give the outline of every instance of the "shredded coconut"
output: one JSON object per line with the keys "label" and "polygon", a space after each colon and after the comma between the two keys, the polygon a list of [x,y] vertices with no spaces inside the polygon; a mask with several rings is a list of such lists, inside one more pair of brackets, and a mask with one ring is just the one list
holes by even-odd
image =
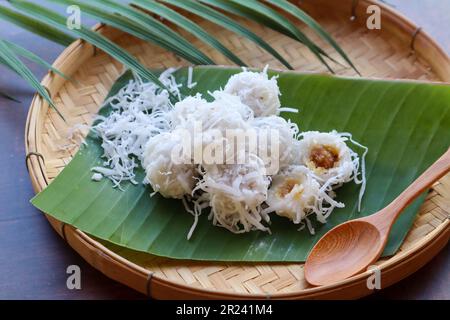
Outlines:
{"label": "shredded coconut", "polygon": [[239,233],[248,232],[252,230],[270,231],[270,229],[262,223],[270,221],[269,216],[261,210],[261,206],[267,198],[267,192],[270,182],[269,177],[265,174],[264,163],[255,155],[251,155],[248,163],[240,165],[211,165],[206,167],[203,177],[198,183],[196,189],[204,192],[200,197],[195,208],[199,215],[206,205],[211,208],[209,217],[215,225],[223,227],[234,233]]}
{"label": "shredded coconut", "polygon": [[250,125],[259,132],[265,130],[278,130],[278,141],[267,141],[258,145],[258,150],[260,157],[262,154],[266,155],[270,154],[270,151],[274,142],[278,144],[278,148],[273,148],[278,150],[278,158],[279,168],[282,169],[290,165],[294,164],[299,157],[299,142],[297,139],[299,132],[298,125],[278,116],[272,116],[274,115],[266,117],[259,117],[250,121]]}
{"label": "shredded coconut", "polygon": [[243,72],[231,76],[224,88],[224,92],[238,96],[244,104],[248,105],[253,110],[255,117],[274,115],[279,115],[280,102],[279,98],[280,94],[279,88],[277,84],[276,77],[269,78],[267,72],[267,65],[262,72],[253,72],[244,70]]}
{"label": "shredded coconut", "polygon": [[[114,187],[120,187],[120,183],[127,180],[136,183],[134,171],[138,165],[137,161],[142,161],[144,147],[150,138],[170,129],[170,122],[168,118],[172,105],[169,94],[166,90],[162,90],[155,84],[151,82],[143,82],[139,76],[134,75],[134,79],[129,81],[118,93],[105,101],[104,105],[111,105],[112,111],[108,116],[98,116],[94,123],[93,130],[102,139],[103,156],[106,160],[103,165],[106,170],[95,169],[114,182]],[[178,86],[172,74],[176,69],[168,69],[159,76],[159,80],[176,96],[181,97]]]}
{"label": "shredded coconut", "polygon": [[190,65],[188,68],[188,75],[187,84],[187,88],[191,89],[195,87],[197,84],[196,82],[192,82],[193,74],[193,69]]}
{"label": "shredded coconut", "polygon": [[[335,208],[343,208],[344,204],[335,200],[335,189],[350,180],[361,185],[358,204],[359,211],[365,188],[365,159],[367,148],[355,141],[349,133],[300,132],[297,125],[278,116],[279,112],[299,112],[296,108],[281,107],[276,77],[268,78],[267,67],[260,73],[245,70],[231,77],[223,90],[209,92],[211,103],[200,95],[182,97],[173,73],[175,69],[167,69],[158,78],[179,101],[173,104],[167,91],[150,82],[144,82],[137,76],[104,103],[111,105],[112,111],[106,116],[98,116],[92,129],[102,140],[104,164],[93,168],[92,180],[99,181],[105,176],[113,181],[114,187],[120,187],[121,182],[126,181],[136,184],[135,169],[141,165],[145,170],[146,175],[143,182],[152,186],[153,194],[158,193],[165,197],[181,199],[186,210],[195,218],[187,234],[188,239],[192,237],[201,213],[209,207],[209,218],[214,225],[222,227],[234,233],[241,233],[256,230],[269,232],[270,216],[272,212],[289,219],[300,226],[299,230],[307,227],[310,233],[315,234],[310,218],[313,214],[319,222],[324,223]],[[266,130],[277,130],[278,136],[277,171],[269,174],[267,155],[273,156],[273,140],[263,144],[258,143],[255,150],[249,148],[249,142],[244,143],[245,148],[235,150],[225,132],[230,129],[254,130],[259,142]],[[233,147],[232,157],[244,155],[247,162],[231,164],[210,163],[203,160],[196,162],[195,155],[197,151],[203,151],[215,144],[222,144],[227,152]],[[191,88],[197,84],[193,80],[193,69],[189,66],[186,87]],[[180,152],[186,144],[185,136],[191,136],[191,155]],[[361,157],[348,146],[347,141],[365,150]],[[200,122],[202,138],[199,143],[194,139]]]}
{"label": "shredded coconut", "polygon": [[150,138],[146,146],[142,164],[146,171],[146,178],[148,182],[152,187],[155,192],[158,192],[165,197],[180,199],[187,195],[191,194],[195,184],[195,174],[194,166],[190,164],[180,163],[178,164],[173,162],[172,152],[182,144],[183,137],[177,134],[177,130],[172,132],[165,132]]}
{"label": "shredded coconut", "polygon": [[91,178],[91,180],[98,182],[102,180],[103,176],[101,173],[94,173]]}

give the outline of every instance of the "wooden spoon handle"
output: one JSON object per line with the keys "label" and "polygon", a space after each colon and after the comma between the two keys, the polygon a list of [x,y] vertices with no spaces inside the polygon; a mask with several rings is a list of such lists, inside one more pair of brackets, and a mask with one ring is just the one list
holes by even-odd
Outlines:
{"label": "wooden spoon handle", "polygon": [[[450,147],[444,155],[443,155],[423,173],[407,188],[385,208],[378,213],[380,214],[375,214],[371,220],[376,220],[377,224],[384,229],[385,227],[389,228],[401,213],[406,206],[407,206],[421,194],[435,182],[450,171]],[[373,224],[375,221],[372,221]]]}

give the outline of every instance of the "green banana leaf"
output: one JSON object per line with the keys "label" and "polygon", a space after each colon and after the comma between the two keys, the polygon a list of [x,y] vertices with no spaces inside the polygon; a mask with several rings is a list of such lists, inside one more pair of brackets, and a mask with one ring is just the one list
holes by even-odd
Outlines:
{"label": "green banana leaf", "polygon": [[[300,109],[298,114],[289,113],[285,115],[298,123],[301,130],[343,131],[352,133],[354,138],[369,148],[366,164],[367,188],[363,200],[361,213],[356,212],[359,187],[351,183],[337,190],[337,199],[345,203],[347,208],[336,209],[326,224],[314,223],[316,234],[312,236],[307,230],[297,231],[298,226],[290,223],[287,219],[272,215],[271,235],[261,232],[253,232],[237,235],[218,227],[214,227],[204,213],[199,219],[198,225],[191,240],[187,241],[186,236],[194,218],[184,210],[181,201],[163,198],[157,195],[150,197],[151,188],[141,185],[123,184],[124,191],[113,189],[111,181],[92,182],[90,168],[102,163],[100,142],[92,134],[87,137],[87,146],[82,146],[76,156],[49,186],[31,201],[37,208],[98,238],[123,247],[156,255],[180,259],[231,261],[304,261],[311,248],[326,231],[343,221],[372,213],[384,207],[392,200],[443,153],[448,149],[450,142],[450,86],[443,84],[432,84],[407,81],[354,79],[325,75],[284,72],[279,74],[278,82],[282,93],[282,105]],[[229,77],[240,70],[235,68],[195,67],[193,79],[198,84],[191,90],[186,89],[185,94],[203,93],[223,87]],[[396,252],[411,226],[425,195],[423,195],[408,207],[393,227],[384,255],[390,255]],[[132,76],[127,72],[114,85],[110,94],[116,93]],[[179,69],[176,74],[179,83],[187,83],[187,69]],[[144,173],[140,169],[136,178],[143,179]],[[110,111],[107,105],[100,113],[106,114]]]}

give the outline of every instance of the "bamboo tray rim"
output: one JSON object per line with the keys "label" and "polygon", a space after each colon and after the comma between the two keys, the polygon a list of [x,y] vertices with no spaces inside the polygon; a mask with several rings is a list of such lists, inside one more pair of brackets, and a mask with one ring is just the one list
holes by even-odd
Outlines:
{"label": "bamboo tray rim", "polygon": [[[426,249],[441,238],[446,239],[450,236],[450,220],[448,219],[432,232],[420,240],[421,241],[412,248],[396,254],[390,259],[383,263],[377,266],[381,272],[388,271],[404,261],[413,258],[418,253]],[[364,272],[334,284],[310,288],[301,290],[302,294],[311,294],[326,291],[332,291],[365,279],[373,273],[369,270]],[[135,268],[147,276],[153,273],[125,259],[119,255],[111,251],[82,231],[71,227],[77,233],[88,243],[106,252],[115,260],[128,266]],[[252,298],[275,298],[279,299],[288,298],[294,298],[298,296],[297,292],[293,293],[258,294],[251,294]],[[233,297],[248,298],[249,294],[222,292],[215,290],[205,289],[200,290],[212,295],[229,296]],[[153,276],[155,281],[157,280],[185,290],[192,291],[192,287],[184,284],[172,282],[157,276]]]}
{"label": "bamboo tray rim", "polygon": [[[330,292],[364,281],[371,272],[367,271],[340,282],[325,286],[309,288],[289,293],[259,294],[230,292],[194,287],[184,284],[171,281],[155,275],[150,271],[126,259],[105,247],[87,234],[64,223],[60,230],[55,230],[73,247],[75,246],[69,241],[67,235],[75,236],[79,241],[93,247],[97,253],[102,258],[111,260],[123,268],[128,268],[146,278],[147,295],[151,293],[150,286],[158,285],[190,293],[197,292],[209,297],[218,298],[300,298]],[[33,187],[36,192],[43,190],[48,184],[48,178],[45,170],[44,159],[39,156],[39,121],[41,112],[46,112],[46,103],[37,93],[33,99],[27,117],[25,131],[26,161]],[[434,247],[447,243],[450,236],[450,220],[448,216],[445,221],[411,247],[394,255],[389,259],[376,266],[382,271],[387,272],[407,260],[413,260],[415,256]],[[427,34],[402,15],[384,4],[368,0],[360,0],[359,3],[377,4],[384,10],[383,14],[393,15],[400,28],[406,26],[415,30],[411,43],[412,49],[414,49],[414,41],[419,33],[435,52],[443,56],[445,60],[449,62],[449,58],[442,48]],[[74,54],[84,46],[92,47],[95,56],[95,48],[84,41],[79,39],[67,47],[55,61],[53,65],[57,69],[63,67],[68,56]],[[48,87],[52,82],[54,74],[50,72],[43,78],[42,83],[47,89],[51,93]],[[405,81],[433,83],[434,82],[405,79],[387,79],[391,81]],[[102,32],[103,24],[98,24],[92,29],[98,32]],[[436,82],[446,86],[450,82]],[[318,74],[313,72],[301,72],[303,73]],[[353,78],[345,76],[337,76],[343,78]],[[372,79],[387,80],[380,78],[370,78]],[[54,219],[47,216],[49,220]],[[91,260],[87,262],[94,264]]]}

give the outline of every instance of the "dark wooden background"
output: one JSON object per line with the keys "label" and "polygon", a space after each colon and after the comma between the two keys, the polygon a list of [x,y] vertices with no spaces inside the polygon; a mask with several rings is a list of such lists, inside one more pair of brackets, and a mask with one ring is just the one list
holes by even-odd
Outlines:
{"label": "dark wooden background", "polygon": [[[40,212],[30,205],[29,199],[34,195],[24,163],[24,128],[27,110],[33,95],[33,90],[19,78],[0,66],[0,90],[18,98],[22,103],[16,103],[0,98],[0,299],[144,299],[144,296],[107,278],[84,262],[53,230]],[[367,299],[450,299],[450,251],[448,246],[427,265],[410,277],[392,286],[372,295]],[[395,7],[409,17],[428,32],[450,53],[450,0],[386,0],[385,2]],[[58,56],[63,48],[15,27],[8,23],[0,21],[0,37],[14,41],[38,54],[50,62]],[[66,286],[66,268],[70,265],[79,265],[82,273],[81,290],[68,290]],[[31,68],[40,79],[46,71],[30,64]],[[5,0],[0,0],[0,4],[5,4]]]}

